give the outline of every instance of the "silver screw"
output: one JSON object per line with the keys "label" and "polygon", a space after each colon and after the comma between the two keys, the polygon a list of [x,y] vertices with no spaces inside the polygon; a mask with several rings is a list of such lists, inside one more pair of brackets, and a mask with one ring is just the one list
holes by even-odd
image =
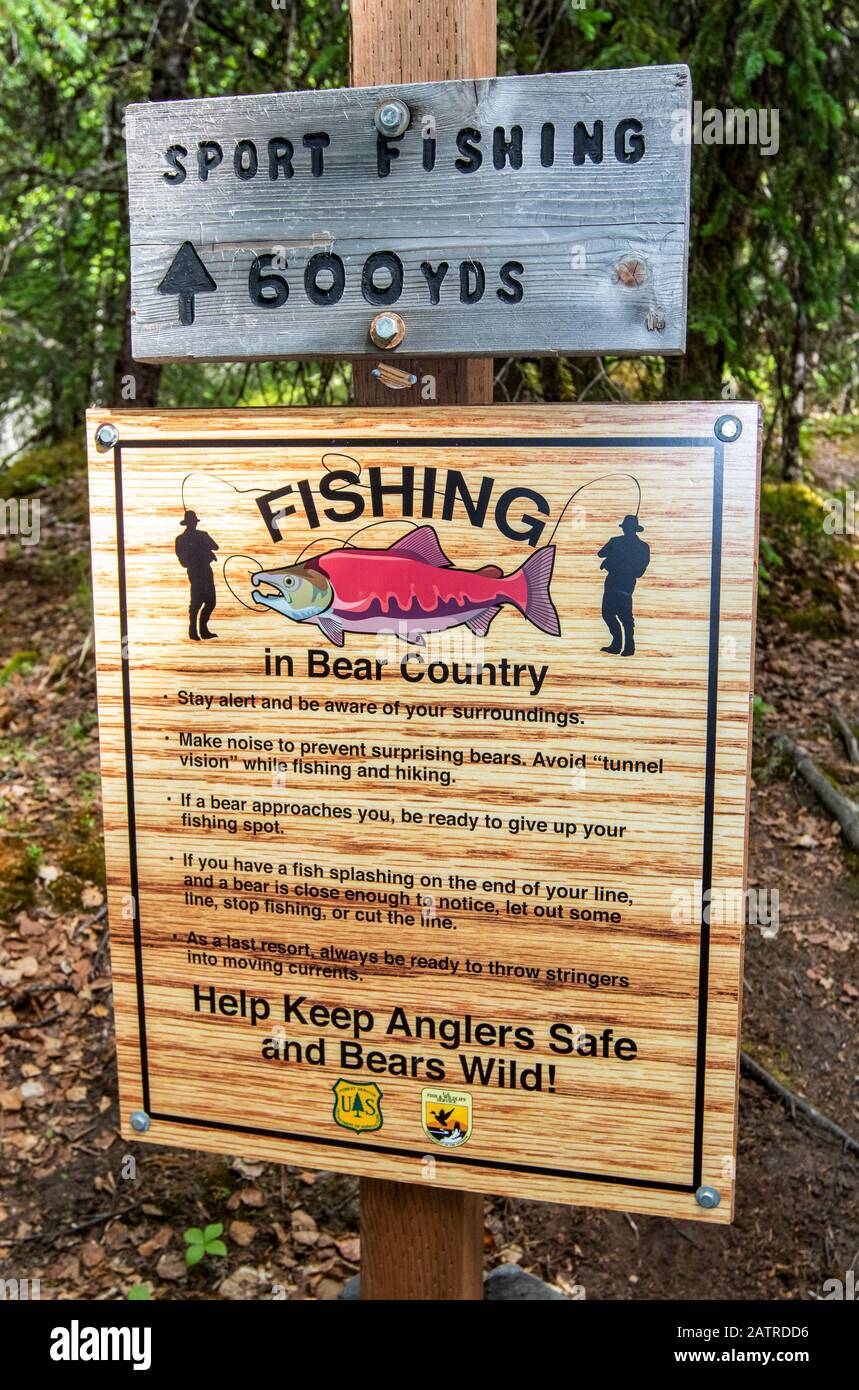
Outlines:
{"label": "silver screw", "polygon": [[376,108],[374,115],[374,123],[378,131],[383,135],[389,138],[395,138],[403,134],[410,124],[411,116],[409,109],[403,101],[393,98],[382,101]]}
{"label": "silver screw", "polygon": [[118,430],[114,424],[106,423],[99,426],[95,435],[95,440],[98,448],[104,452],[114,447],[119,438]]}
{"label": "silver screw", "polygon": [[702,1185],[697,1190],[695,1194],[696,1202],[703,1208],[708,1210],[716,1207],[720,1204],[721,1198],[719,1191],[712,1186]]}
{"label": "silver screw", "polygon": [[144,1111],[138,1110],[133,1112],[130,1117],[130,1123],[132,1128],[139,1133],[145,1133],[151,1128],[151,1121],[149,1115]]}

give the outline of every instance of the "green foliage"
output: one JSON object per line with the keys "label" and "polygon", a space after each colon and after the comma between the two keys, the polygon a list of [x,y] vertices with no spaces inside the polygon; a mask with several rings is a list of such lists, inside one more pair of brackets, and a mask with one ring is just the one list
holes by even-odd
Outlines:
{"label": "green foliage", "polygon": [[27,674],[31,670],[38,659],[38,653],[34,651],[17,651],[8,659],[0,672],[0,686],[6,685],[16,673]]}
{"label": "green foliage", "polygon": [[[767,409],[765,439],[770,457],[794,473],[802,463],[796,441],[790,442],[791,415],[832,406],[846,411],[857,386],[856,339],[859,298],[859,245],[855,235],[857,175],[856,12],[854,4],[827,0],[630,0],[612,10],[579,9],[568,3],[538,8],[522,0],[499,6],[503,70],[533,71],[687,62],[691,68],[693,93],[704,109],[779,112],[779,151],[766,156],[757,145],[694,144],[687,355],[662,367],[656,358],[642,360],[652,382],[635,381],[630,393],[620,365],[608,359],[601,375],[591,363],[572,365],[573,375],[590,398],[718,397],[731,379],[741,397],[762,399]],[[543,399],[525,379],[518,393]]]}
{"label": "green foliage", "polygon": [[[853,89],[856,0],[625,0],[622,6],[554,0],[500,0],[498,11],[499,72],[522,72],[689,62],[695,98],[707,109],[779,112],[779,151],[768,156],[755,144],[694,144],[688,348],[686,358],[522,363],[504,370],[499,392],[513,399],[656,399],[739,394],[765,400],[768,455],[796,476],[804,463],[797,420],[823,409],[847,415],[855,396],[859,250],[854,231],[857,186],[857,106]],[[13,416],[17,443],[57,440],[78,428],[86,404],[113,400],[120,371],[127,368],[128,246],[123,110],[132,101],[344,85],[348,82],[348,6],[345,0],[300,0],[279,6],[248,0],[193,4],[183,0],[0,0],[5,59],[0,74],[0,407]],[[176,364],[160,373],[160,403],[168,406],[343,402],[348,398],[349,369],[341,364],[262,363],[258,364]],[[51,471],[20,459],[21,476],[0,475],[0,486],[33,491]]]}
{"label": "green foliage", "polygon": [[762,696],[755,694],[753,698],[753,718],[755,725],[758,725],[765,717],[774,713],[774,707],[765,702]]}
{"label": "green foliage", "polygon": [[207,1255],[224,1256],[228,1255],[228,1248],[221,1238],[224,1228],[222,1223],[212,1223],[203,1229],[197,1228],[189,1228],[184,1233],[184,1239],[186,1243],[186,1264],[190,1267],[196,1265]]}
{"label": "green foliage", "polygon": [[127,1296],[127,1301],[151,1301],[152,1297],[152,1287],[147,1283],[139,1283],[131,1286],[128,1291]]}
{"label": "green foliage", "polygon": [[765,617],[780,616],[794,629],[816,637],[832,638],[842,636],[847,626],[844,611],[844,599],[839,581],[843,569],[854,562],[854,551],[851,541],[827,530],[825,524],[830,514],[827,497],[818,489],[803,483],[763,484],[761,496],[761,560],[759,572],[763,581],[760,586],[761,612]]}
{"label": "green foliage", "polygon": [[25,496],[54,485],[70,473],[83,468],[85,464],[85,455],[82,437],[78,437],[30,450],[20,455],[15,461],[0,469],[0,497],[5,498]]}

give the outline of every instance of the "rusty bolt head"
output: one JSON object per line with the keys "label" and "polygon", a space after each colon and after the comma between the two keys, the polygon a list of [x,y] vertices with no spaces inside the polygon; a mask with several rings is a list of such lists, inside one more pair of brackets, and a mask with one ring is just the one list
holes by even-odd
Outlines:
{"label": "rusty bolt head", "polygon": [[373,342],[378,348],[391,349],[397,347],[403,340],[406,330],[405,324],[400,315],[391,311],[384,311],[374,316],[371,322],[369,332]]}
{"label": "rusty bolt head", "polygon": [[648,275],[646,263],[639,258],[629,257],[617,265],[614,274],[615,281],[626,287],[637,288],[646,282]]}

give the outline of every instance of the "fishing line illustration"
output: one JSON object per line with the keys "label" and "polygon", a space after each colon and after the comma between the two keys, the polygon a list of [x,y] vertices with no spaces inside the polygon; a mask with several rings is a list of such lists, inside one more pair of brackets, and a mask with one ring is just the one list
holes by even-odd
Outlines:
{"label": "fishing line illustration", "polygon": [[[271,610],[293,622],[314,625],[336,646],[344,646],[346,632],[395,635],[408,643],[424,647],[427,634],[462,626],[483,638],[502,608],[513,608],[543,634],[561,636],[560,620],[551,593],[557,533],[575,498],[588,487],[617,478],[634,484],[637,505],[618,523],[621,534],[611,537],[597,553],[605,574],[602,615],[611,639],[602,652],[630,657],[635,654],[633,591],[650,563],[650,547],[640,539],[642,491],[638,478],[627,472],[609,472],[583,482],[567,497],[548,540],[508,575],[493,563],[478,569],[460,568],[445,554],[434,527],[404,518],[381,518],[358,527],[346,537],[316,536],[301,550],[292,564],[268,569],[255,557],[240,553],[228,555],[221,566],[227,590],[247,611]],[[192,588],[191,633],[194,637],[195,601],[202,639],[211,636],[206,623],[215,605],[211,569],[218,543],[196,529],[196,513],[185,511],[185,521],[207,553],[195,559],[197,581],[180,553],[181,537],[177,538],[177,557],[188,570]],[[374,491],[361,477],[362,465],[352,455],[330,450],[321,459],[326,474],[340,474],[324,493],[330,501],[342,492]],[[356,545],[357,539],[374,529],[393,526],[411,528],[386,546]],[[215,474],[204,474],[240,493],[257,492],[257,487],[240,488]],[[272,524],[292,512],[271,512]],[[183,508],[186,482],[195,474],[188,473],[182,483]]]}

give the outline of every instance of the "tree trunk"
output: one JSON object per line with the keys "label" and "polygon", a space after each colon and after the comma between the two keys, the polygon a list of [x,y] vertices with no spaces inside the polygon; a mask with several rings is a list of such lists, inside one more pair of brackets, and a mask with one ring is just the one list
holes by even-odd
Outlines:
{"label": "tree trunk", "polygon": [[798,481],[802,475],[802,460],[800,444],[800,433],[805,413],[805,390],[808,366],[807,341],[808,333],[807,316],[801,304],[798,308],[791,353],[790,394],[786,407],[782,449],[783,476],[788,481]]}
{"label": "tree trunk", "polygon": [[[194,44],[194,21],[198,0],[162,0],[153,41],[154,52],[149,97],[153,102],[182,99],[187,96],[188,77]],[[122,309],[124,321],[121,349],[114,363],[112,401],[114,406],[132,403],[141,406],[157,405],[162,369],[160,365],[136,363],[132,356],[130,278],[126,283]],[[120,219],[127,240],[128,217],[127,202],[124,198],[121,202]]]}

